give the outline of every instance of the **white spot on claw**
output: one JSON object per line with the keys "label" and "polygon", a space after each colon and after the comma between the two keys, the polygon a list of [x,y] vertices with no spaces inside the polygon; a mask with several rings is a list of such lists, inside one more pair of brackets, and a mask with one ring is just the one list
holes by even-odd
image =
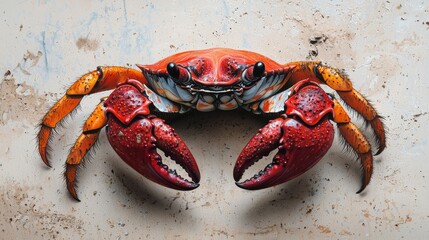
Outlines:
{"label": "white spot on claw", "polygon": [[136,141],[137,143],[141,143],[141,134],[139,133],[137,134],[136,135]]}

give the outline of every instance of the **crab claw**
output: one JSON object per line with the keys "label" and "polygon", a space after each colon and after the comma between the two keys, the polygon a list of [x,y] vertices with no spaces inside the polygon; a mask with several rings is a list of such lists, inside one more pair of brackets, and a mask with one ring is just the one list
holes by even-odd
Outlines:
{"label": "crab claw", "polygon": [[[108,117],[107,137],[111,145],[116,152],[124,161],[138,172],[147,178],[157,183],[167,187],[179,190],[191,190],[199,187],[200,173],[198,167],[193,156],[184,142],[169,125],[165,124],[163,120],[153,115],[148,115],[149,111],[150,100],[142,93],[141,85],[136,82],[128,81],[127,83],[117,88],[109,97],[105,102],[106,110]],[[191,179],[191,181],[177,174],[176,170],[172,169],[162,162],[162,158],[157,152],[157,148],[161,150],[185,170]]]}
{"label": "crab claw", "polygon": [[[147,178],[157,183],[167,187],[179,190],[192,190],[199,186],[200,175],[199,170],[194,158],[186,145],[183,141],[174,131],[171,127],[166,124],[161,119],[151,116],[148,118],[143,118],[136,121],[125,127],[116,119],[112,118],[109,122],[109,127],[107,131],[109,142],[117,153],[124,161],[138,172]],[[172,169],[162,162],[162,158],[157,152],[157,147],[184,169],[192,180],[192,182],[179,175]]]}
{"label": "crab claw", "polygon": [[[259,131],[250,141],[242,151],[237,160],[234,170],[234,176],[237,186],[245,189],[254,190],[270,187],[286,182],[302,174],[315,165],[326,153],[332,144],[334,132],[332,124],[326,118],[314,126],[308,126],[296,119],[283,117],[273,120]],[[274,148],[278,148],[278,152],[270,163],[262,170],[249,179],[238,183],[246,169],[258,161],[264,156],[267,156]]]}

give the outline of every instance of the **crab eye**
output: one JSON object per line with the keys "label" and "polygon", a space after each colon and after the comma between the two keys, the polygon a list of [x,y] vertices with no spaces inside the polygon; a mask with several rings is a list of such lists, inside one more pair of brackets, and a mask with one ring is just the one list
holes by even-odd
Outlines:
{"label": "crab eye", "polygon": [[167,64],[167,71],[170,77],[175,81],[184,83],[188,81],[190,77],[189,74],[189,72],[184,68],[180,66],[173,62],[171,62]]}
{"label": "crab eye", "polygon": [[252,66],[247,69],[245,75],[247,80],[253,82],[260,79],[264,75],[265,71],[265,65],[263,62],[259,61]]}
{"label": "crab eye", "polygon": [[254,78],[258,78],[262,77],[265,71],[265,66],[263,62],[259,61],[254,65],[253,70],[253,76]]}
{"label": "crab eye", "polygon": [[168,63],[167,67],[167,71],[170,76],[174,79],[175,79],[179,78],[180,74],[180,71],[178,67],[174,62],[169,62],[171,63]]}

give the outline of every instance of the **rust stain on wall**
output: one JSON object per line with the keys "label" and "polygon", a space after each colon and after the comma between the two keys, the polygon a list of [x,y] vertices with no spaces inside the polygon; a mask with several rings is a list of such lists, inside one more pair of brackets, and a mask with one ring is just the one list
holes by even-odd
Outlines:
{"label": "rust stain on wall", "polygon": [[59,213],[51,210],[48,206],[39,204],[37,198],[33,192],[35,190],[42,191],[42,187],[35,189],[13,182],[3,183],[0,187],[0,231],[9,232],[8,238],[25,239],[29,239],[35,236],[39,236],[45,239],[51,239],[62,238],[59,236],[65,236],[67,232],[73,236],[79,236],[83,237],[85,234],[84,223],[74,215]]}
{"label": "rust stain on wall", "polygon": [[35,125],[40,121],[41,117],[48,107],[47,101],[47,97],[51,98],[53,94],[39,95],[33,87],[25,83],[16,83],[15,79],[5,77],[0,83],[0,98],[1,102],[0,107],[0,125],[5,125],[9,120],[20,121],[27,121]]}
{"label": "rust stain on wall", "polygon": [[76,45],[79,50],[89,51],[93,51],[97,50],[99,46],[99,42],[98,41],[94,39],[84,38],[80,37],[76,42]]}

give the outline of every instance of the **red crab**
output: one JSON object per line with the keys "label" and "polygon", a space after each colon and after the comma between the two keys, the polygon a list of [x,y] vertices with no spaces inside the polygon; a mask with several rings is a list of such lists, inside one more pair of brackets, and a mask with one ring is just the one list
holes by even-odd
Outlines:
{"label": "red crab", "polygon": [[[101,129],[106,126],[107,137],[113,148],[124,161],[145,177],[164,186],[180,190],[191,190],[199,186],[200,173],[193,156],[184,142],[158,115],[179,114],[195,109],[199,111],[230,110],[240,107],[257,114],[275,115],[280,116],[271,121],[254,136],[241,152],[234,168],[233,174],[238,186],[247,189],[260,189],[283,183],[303,173],[316,164],[325,154],[332,144],[334,133],[333,121],[335,123],[345,141],[359,157],[363,170],[363,182],[358,194],[366,187],[370,180],[373,169],[373,157],[370,144],[362,133],[350,120],[349,116],[332,94],[327,94],[318,84],[325,84],[335,90],[344,102],[360,114],[374,131],[378,146],[377,155],[385,149],[385,131],[381,118],[369,102],[352,87],[352,83],[345,74],[338,70],[317,62],[295,62],[282,65],[262,55],[247,51],[219,48],[205,50],[191,51],[175,54],[151,65],[136,65],[140,70],[121,67],[99,67],[95,70],[84,75],[69,88],[66,93],[49,111],[43,119],[38,137],[39,152],[44,162],[49,166],[48,155],[48,143],[53,129],[78,105],[84,96],[97,92],[114,89],[112,93],[101,101],[85,123],[81,134],[72,148],[66,161],[65,176],[68,190],[74,199],[78,200],[75,188],[76,173],[85,156],[97,140]],[[245,170],[277,147],[278,152],[271,163],[252,178],[239,182]],[[182,177],[163,163],[161,157],[157,152],[157,147],[186,170],[190,179]]]}

